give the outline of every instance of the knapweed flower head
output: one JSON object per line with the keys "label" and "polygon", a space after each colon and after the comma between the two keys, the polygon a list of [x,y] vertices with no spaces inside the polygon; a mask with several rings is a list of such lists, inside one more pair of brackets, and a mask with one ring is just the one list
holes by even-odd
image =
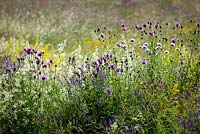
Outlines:
{"label": "knapweed flower head", "polygon": [[175,43],[179,40],[175,37],[171,39],[172,43]]}
{"label": "knapweed flower head", "polygon": [[200,23],[199,21],[196,25],[199,29],[200,27]]}
{"label": "knapweed flower head", "polygon": [[181,26],[180,22],[176,22],[175,25],[177,28],[181,27]]}
{"label": "knapweed flower head", "polygon": [[107,93],[110,95],[112,92],[112,88],[106,88],[105,91]]}
{"label": "knapweed flower head", "polygon": [[169,54],[169,51],[167,50],[166,49],[164,53],[166,54]]}
{"label": "knapweed flower head", "polygon": [[139,24],[135,24],[133,27],[137,30],[141,29],[140,28],[140,25]]}
{"label": "knapweed flower head", "polygon": [[133,43],[135,42],[135,39],[131,38],[133,39],[130,39],[130,42]]}
{"label": "knapweed flower head", "polygon": [[40,80],[44,81],[48,79],[48,75],[41,75],[40,78]]}
{"label": "knapweed flower head", "polygon": [[127,29],[127,26],[126,28],[125,24],[122,24],[121,26],[121,30],[124,31],[128,30]]}
{"label": "knapweed flower head", "polygon": [[144,59],[140,62],[144,65],[145,64],[147,64],[147,60],[145,59]]}

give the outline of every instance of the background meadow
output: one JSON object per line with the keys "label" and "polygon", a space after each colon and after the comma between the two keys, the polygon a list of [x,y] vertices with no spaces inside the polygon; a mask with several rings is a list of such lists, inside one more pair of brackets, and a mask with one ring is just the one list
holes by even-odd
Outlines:
{"label": "background meadow", "polygon": [[0,133],[38,133],[97,134],[131,134],[184,133],[200,133],[200,93],[199,89],[200,81],[200,6],[199,0],[167,0],[163,1],[157,0],[104,0],[100,1],[92,0],[1,0],[0,5],[0,101]]}

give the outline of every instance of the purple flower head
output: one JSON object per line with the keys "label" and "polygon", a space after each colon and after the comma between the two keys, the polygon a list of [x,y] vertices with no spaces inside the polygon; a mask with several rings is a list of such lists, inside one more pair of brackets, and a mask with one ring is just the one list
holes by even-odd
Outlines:
{"label": "purple flower head", "polygon": [[106,88],[105,90],[107,94],[108,92],[109,96],[112,92],[112,88]]}
{"label": "purple flower head", "polygon": [[156,30],[159,26],[159,23],[156,23],[155,26]]}
{"label": "purple flower head", "polygon": [[38,52],[38,56],[40,57],[44,55],[44,52]]}
{"label": "purple flower head", "polygon": [[134,125],[131,125],[130,128],[132,134],[134,133],[135,129]]}
{"label": "purple flower head", "polygon": [[70,78],[71,84],[74,84],[76,81],[75,77],[73,76]]}
{"label": "purple flower head", "polygon": [[114,70],[115,69],[115,65],[114,64],[110,64],[112,65],[109,65],[108,69]]}
{"label": "purple flower head", "polygon": [[181,123],[182,126],[185,130],[186,128],[186,120],[184,118]]}
{"label": "purple flower head", "polygon": [[48,79],[48,75],[41,75],[40,78],[40,80],[44,81]]}
{"label": "purple flower head", "polygon": [[179,40],[175,37],[170,40],[174,43],[175,43]]}
{"label": "purple flower head", "polygon": [[92,73],[93,77],[97,78],[98,74],[98,72],[94,72]]}
{"label": "purple flower head", "polygon": [[147,64],[147,60],[145,59],[144,59],[140,62],[144,65],[145,64]]}
{"label": "purple flower head", "polygon": [[181,24],[178,22],[176,22],[175,25],[177,28],[181,27]]}
{"label": "purple flower head", "polygon": [[36,54],[38,51],[34,49],[32,51]]}
{"label": "purple flower head", "polygon": [[149,32],[150,37],[151,36],[154,36],[155,35],[155,31],[153,32]]}
{"label": "purple flower head", "polygon": [[43,68],[47,68],[47,64],[43,64],[42,66]]}
{"label": "purple flower head", "polygon": [[102,75],[102,79],[104,82],[107,78],[106,74],[104,72]]}
{"label": "purple flower head", "polygon": [[72,58],[72,64],[75,64],[76,57],[74,55]]}
{"label": "purple flower head", "polygon": [[150,45],[146,42],[142,45],[148,47]]}
{"label": "purple flower head", "polygon": [[120,68],[116,68],[115,71],[118,72],[122,72],[122,69]]}
{"label": "purple flower head", "polygon": [[127,49],[129,47],[126,45],[120,46],[124,49]]}
{"label": "purple flower head", "polygon": [[200,60],[198,60],[197,64],[200,65]]}
{"label": "purple flower head", "polygon": [[97,72],[99,72],[101,70],[100,66],[96,65],[98,66],[95,67]]}
{"label": "purple flower head", "polygon": [[200,22],[195,25],[199,28],[200,28]]}
{"label": "purple flower head", "polygon": [[112,124],[112,120],[110,118],[108,121],[108,125],[111,125]]}
{"label": "purple flower head", "polygon": [[127,29],[127,26],[126,28],[125,24],[122,24],[121,26],[121,30],[124,31],[128,30]]}
{"label": "purple flower head", "polygon": [[127,129],[125,125],[124,130],[124,134],[127,134]]}
{"label": "purple flower head", "polygon": [[184,63],[183,59],[180,59],[180,64],[183,65]]}
{"label": "purple flower head", "polygon": [[24,49],[24,50],[26,54],[32,54],[32,49],[31,48],[28,48]]}
{"label": "purple flower head", "polygon": [[102,33],[101,32],[99,36],[102,38],[106,37],[104,36],[106,35]]}
{"label": "purple flower head", "polygon": [[140,28],[140,25],[139,24],[135,24],[133,27],[137,30],[141,29]]}

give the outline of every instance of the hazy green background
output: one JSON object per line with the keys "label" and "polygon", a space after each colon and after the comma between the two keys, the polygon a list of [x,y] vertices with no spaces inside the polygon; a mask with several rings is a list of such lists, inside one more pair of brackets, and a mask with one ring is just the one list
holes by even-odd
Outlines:
{"label": "hazy green background", "polygon": [[[22,38],[33,42],[37,39],[45,43],[57,44],[66,40],[70,43],[74,44],[86,37],[89,37],[93,31],[96,27],[101,26],[113,27],[121,25],[121,23],[125,23],[131,26],[136,23],[144,23],[145,21],[162,22],[170,22],[183,21],[187,19],[193,19],[199,22],[200,18],[200,4],[199,0],[1,0],[0,5],[0,37],[11,38],[9,37]],[[71,49],[75,48],[78,45],[72,45]]]}

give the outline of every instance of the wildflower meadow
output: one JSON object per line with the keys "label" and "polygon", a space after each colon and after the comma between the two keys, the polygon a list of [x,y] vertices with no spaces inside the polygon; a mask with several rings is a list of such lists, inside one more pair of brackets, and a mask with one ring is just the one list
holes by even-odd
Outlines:
{"label": "wildflower meadow", "polygon": [[[31,7],[31,1],[16,0],[16,4],[8,1],[3,2],[8,8],[1,8],[0,29],[0,129],[0,134],[55,134],[168,134],[200,134],[200,18],[195,11],[199,11],[199,4],[194,2],[182,3],[178,0],[162,2],[157,1],[151,4],[154,8],[146,15],[142,9],[149,6],[145,4],[145,0],[139,1],[135,0],[116,0],[116,3],[108,0],[100,2],[91,0],[67,1],[61,0],[57,1],[45,0],[33,2]],[[157,16],[153,18],[154,11],[160,11],[164,12],[162,17]],[[109,8],[110,12],[101,17],[101,10]],[[136,18],[137,12],[141,15],[145,14],[143,18]],[[185,8],[185,7],[191,8],[190,15]],[[80,8],[84,12],[88,11],[89,14],[76,10]],[[95,19],[96,15],[99,15],[101,20]],[[122,16],[122,20],[112,18]],[[52,3],[57,9],[51,9]],[[24,13],[27,18],[23,18]],[[110,18],[108,14],[113,14]],[[188,13],[188,16],[182,13]],[[8,7],[12,5],[12,9]]]}

